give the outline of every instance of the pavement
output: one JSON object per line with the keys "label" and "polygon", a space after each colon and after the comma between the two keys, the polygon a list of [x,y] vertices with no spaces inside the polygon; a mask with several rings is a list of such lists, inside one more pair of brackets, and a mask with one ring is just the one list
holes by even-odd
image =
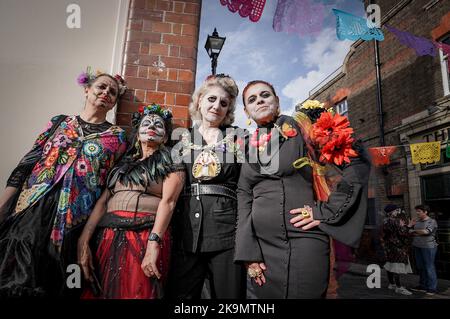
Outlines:
{"label": "pavement", "polygon": [[348,269],[343,275],[338,278],[337,299],[450,299],[450,280],[438,278],[438,293],[432,296],[430,296],[423,292],[418,292],[410,290],[410,288],[418,286],[419,280],[419,276],[415,274],[411,274],[401,275],[400,279],[402,285],[413,293],[411,296],[406,296],[398,294],[394,291],[387,288],[389,284],[386,271],[385,271],[380,264],[381,273],[380,288],[369,288],[367,284],[367,279],[373,273],[366,271],[368,265],[354,263],[350,263]]}

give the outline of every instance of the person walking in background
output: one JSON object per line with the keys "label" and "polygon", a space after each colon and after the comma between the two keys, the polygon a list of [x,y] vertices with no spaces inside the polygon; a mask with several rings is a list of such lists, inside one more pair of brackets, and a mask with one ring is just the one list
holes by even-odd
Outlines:
{"label": "person walking in background", "polygon": [[413,290],[425,292],[429,295],[434,295],[437,290],[437,278],[435,266],[435,260],[438,244],[436,240],[437,227],[437,222],[433,218],[429,217],[430,208],[426,205],[419,205],[415,207],[417,215],[417,220],[412,220],[409,225],[410,229],[409,231],[413,237],[412,244],[414,248],[414,252],[416,263],[420,278],[420,282],[418,287],[413,288]]}
{"label": "person walking in background", "polygon": [[386,215],[383,222],[382,234],[382,240],[386,258],[386,262],[384,266],[387,272],[389,283],[388,289],[395,290],[395,293],[405,295],[411,295],[412,293],[405,288],[401,286],[400,279],[401,274],[413,273],[409,261],[408,255],[410,243],[410,239],[408,225],[408,221],[405,213],[402,209],[395,205],[389,203],[384,209]]}

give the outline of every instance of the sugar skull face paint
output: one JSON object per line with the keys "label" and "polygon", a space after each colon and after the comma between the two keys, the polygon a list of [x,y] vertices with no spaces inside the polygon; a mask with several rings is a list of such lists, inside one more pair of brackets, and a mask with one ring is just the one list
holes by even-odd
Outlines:
{"label": "sugar skull face paint", "polygon": [[138,136],[140,141],[144,143],[149,142],[153,142],[161,145],[164,141],[166,133],[166,129],[164,121],[159,115],[154,114],[150,114],[143,118],[139,127],[139,131]]}

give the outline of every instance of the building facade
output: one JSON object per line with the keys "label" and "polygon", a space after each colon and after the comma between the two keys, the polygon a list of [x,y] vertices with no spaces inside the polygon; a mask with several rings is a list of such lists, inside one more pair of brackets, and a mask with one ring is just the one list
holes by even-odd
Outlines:
{"label": "building facade", "polygon": [[[357,253],[359,259],[368,262],[383,263],[383,254],[379,239],[380,224],[383,217],[382,210],[386,204],[393,203],[403,207],[415,218],[414,207],[421,203],[431,205],[433,217],[437,219],[439,227],[438,236],[440,242],[437,258],[438,275],[443,278],[450,278],[450,160],[445,153],[446,144],[450,142],[450,100],[448,58],[440,49],[438,56],[418,56],[414,49],[400,44],[396,37],[386,29],[386,25],[425,38],[450,44],[450,2],[441,0],[426,1],[398,0],[380,0],[371,2],[380,5],[382,16],[381,26],[386,38],[378,43],[382,108],[377,99],[376,43],[372,41],[356,41],[351,47],[342,66],[310,92],[310,99],[317,99],[336,109],[339,113],[347,115],[358,137],[364,141],[367,147],[375,147],[385,145],[396,145],[398,149],[391,158],[390,164],[383,167],[373,167],[370,178],[369,207],[366,228],[361,245]],[[441,141],[442,152],[440,162],[426,165],[412,165],[409,143]]]}
{"label": "building facade", "polygon": [[188,107],[195,85],[195,79],[201,6],[201,0],[185,0],[181,1],[165,0],[131,0],[128,12],[128,21],[124,48],[123,71],[127,84],[130,89],[119,104],[117,112],[117,123],[125,127],[130,126],[131,114],[137,110],[139,105],[146,103],[158,103],[171,109],[174,116],[174,123],[179,126],[186,127],[190,126]]}
{"label": "building facade", "polygon": [[108,119],[129,130],[131,113],[138,110],[139,104],[155,102],[170,108],[173,112],[176,125],[186,127],[190,126],[188,108],[190,97],[194,90],[201,5],[201,0],[79,0],[75,2],[68,0],[31,1],[30,0],[1,1],[0,18],[0,39],[2,46],[0,53],[0,66],[5,76],[1,77],[0,91],[2,98],[0,124],[2,131],[0,141],[3,148],[8,150],[3,156],[0,165],[0,181],[4,186],[10,174],[50,118],[58,114],[78,114],[84,106],[84,93],[76,82],[77,76],[89,66],[93,69],[115,74],[120,73],[125,76],[129,89],[116,108],[108,114]]}

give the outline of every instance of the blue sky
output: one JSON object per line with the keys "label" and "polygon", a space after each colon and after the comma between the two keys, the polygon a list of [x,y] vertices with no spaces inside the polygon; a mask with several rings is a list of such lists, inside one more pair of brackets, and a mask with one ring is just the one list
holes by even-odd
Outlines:
{"label": "blue sky", "polygon": [[[220,36],[225,36],[226,40],[218,61],[217,73],[223,73],[228,74],[236,80],[241,92],[247,82],[252,80],[259,79],[265,80],[273,84],[280,98],[281,109],[284,114],[291,114],[296,103],[300,102],[308,98],[309,91],[342,64],[352,41],[339,41],[336,36],[336,21],[331,8],[336,8],[360,16],[364,16],[364,8],[362,0],[291,0],[311,2],[324,5],[326,13],[322,29],[319,33],[307,36],[275,32],[272,27],[273,17],[276,10],[277,0],[267,0],[262,17],[258,22],[254,23],[247,18],[243,18],[237,13],[230,12],[227,7],[221,5],[220,0],[203,0],[200,26],[196,84],[197,88],[211,71],[211,63],[204,46],[208,34],[212,34],[215,26]],[[246,119],[243,109],[242,99],[240,95],[237,102],[235,126],[246,127]]]}

